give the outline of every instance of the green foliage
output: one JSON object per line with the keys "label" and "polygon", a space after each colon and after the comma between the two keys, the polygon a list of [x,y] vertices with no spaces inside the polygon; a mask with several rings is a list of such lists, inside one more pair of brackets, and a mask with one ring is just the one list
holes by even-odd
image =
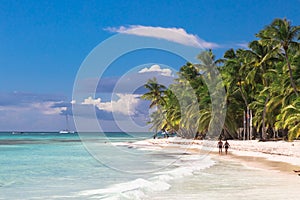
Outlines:
{"label": "green foliage", "polygon": [[[289,20],[283,19],[275,19],[271,24],[267,26],[257,34],[258,39],[250,42],[247,49],[230,49],[225,52],[223,58],[216,60],[214,54],[211,50],[201,52],[198,56],[199,63],[188,63],[180,68],[177,79],[167,88],[157,82],[155,78],[149,80],[145,86],[149,91],[142,96],[142,98],[150,101],[150,108],[156,108],[151,117],[152,128],[156,130],[164,129],[177,132],[178,135],[189,138],[197,136],[201,138],[205,137],[210,130],[212,123],[218,124],[218,115],[226,112],[226,116],[224,124],[221,128],[223,137],[228,138],[236,138],[238,128],[243,126],[243,114],[249,107],[253,112],[253,125],[257,132],[261,132],[262,140],[274,136],[279,132],[288,131],[287,139],[292,140],[300,137],[300,98],[298,94],[300,87],[300,26],[292,26]],[[225,87],[226,95],[226,105],[220,105],[220,109],[217,113],[212,111],[213,106],[212,98],[217,98],[217,89]],[[216,78],[220,72],[223,80],[222,86]]]}

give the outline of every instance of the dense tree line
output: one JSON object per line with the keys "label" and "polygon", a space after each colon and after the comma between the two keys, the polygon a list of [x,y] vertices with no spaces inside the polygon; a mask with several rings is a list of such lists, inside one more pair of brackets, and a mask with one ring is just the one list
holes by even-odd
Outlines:
{"label": "dense tree line", "polygon": [[[152,128],[156,133],[160,130],[166,130],[187,138],[205,138],[211,132],[216,133],[210,135],[226,138],[239,138],[239,128],[243,127],[243,133],[247,132],[250,139],[257,137],[264,140],[279,137],[291,140],[300,137],[300,99],[299,95],[300,85],[300,26],[294,26],[286,19],[275,19],[272,23],[256,34],[257,39],[249,43],[246,49],[228,49],[222,58],[216,60],[211,50],[202,52],[198,55],[199,63],[188,63],[180,68],[177,79],[168,88],[158,83],[154,77],[144,85],[149,90],[141,98],[151,101],[150,108],[157,108],[151,115]],[[253,116],[250,124],[249,115]],[[224,116],[223,120],[220,116]]]}

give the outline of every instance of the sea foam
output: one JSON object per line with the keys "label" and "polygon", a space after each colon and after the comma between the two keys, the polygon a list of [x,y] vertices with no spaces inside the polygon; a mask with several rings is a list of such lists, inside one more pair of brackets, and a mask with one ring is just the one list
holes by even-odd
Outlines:
{"label": "sea foam", "polygon": [[[82,191],[76,194],[82,198],[89,198],[114,199],[134,199],[139,200],[151,196],[151,194],[156,192],[169,190],[171,187],[171,183],[173,180],[180,179],[191,176],[195,173],[198,173],[202,170],[211,167],[216,163],[209,156],[205,155],[190,155],[184,154],[177,157],[175,162],[158,172],[152,173],[146,178],[138,178],[132,181],[116,184],[107,187],[103,189],[89,190]],[[150,148],[148,149],[154,150],[154,148]],[[124,143],[121,144],[124,145]]]}

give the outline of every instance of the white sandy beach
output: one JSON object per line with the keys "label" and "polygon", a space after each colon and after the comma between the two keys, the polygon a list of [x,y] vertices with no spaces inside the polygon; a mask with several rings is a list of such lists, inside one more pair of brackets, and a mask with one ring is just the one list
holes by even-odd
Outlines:
{"label": "white sandy beach", "polygon": [[[218,154],[217,141],[183,139],[178,137],[163,139],[151,139],[130,143],[117,144],[142,150],[174,154],[178,153],[178,163],[176,160],[175,165],[184,164],[180,169],[180,173],[171,174],[168,172],[164,172],[164,176],[172,178],[164,183],[169,185],[169,189],[160,191],[149,187],[140,186],[138,191],[151,190],[151,194],[147,193],[142,199],[208,199],[212,200],[217,199],[229,198],[234,200],[247,199],[253,199],[257,200],[264,199],[298,199],[298,195],[297,191],[299,178],[298,174],[292,170],[300,170],[300,141],[288,142],[283,141],[271,142],[245,141],[229,140],[230,146],[228,155],[225,155],[224,150],[222,155]],[[197,167],[207,162],[210,157],[214,163],[212,167],[205,168],[198,170]],[[290,191],[288,194],[283,191]]]}
{"label": "white sandy beach", "polygon": [[[110,144],[120,147],[124,153],[123,157],[127,157],[125,151],[129,149],[129,154],[133,149],[136,155],[128,162],[142,168],[148,165],[155,164],[154,168],[149,171],[145,171],[140,177],[136,177],[131,180],[101,188],[90,189],[81,191],[75,194],[81,199],[89,197],[107,199],[136,199],[151,200],[155,199],[159,200],[170,199],[203,199],[212,200],[221,199],[244,200],[248,199],[255,200],[289,199],[294,200],[298,200],[298,190],[299,176],[292,171],[300,169],[300,142],[285,142],[229,141],[231,146],[228,155],[222,154],[218,155],[217,141],[199,140],[189,140],[176,137],[165,139],[149,139],[133,142],[115,142]],[[289,193],[285,193],[288,189]]]}
{"label": "white sandy beach", "polygon": [[222,156],[217,156],[218,154],[217,141],[199,140],[183,139],[179,137],[172,137],[174,138],[160,139],[151,139],[134,143],[131,145],[141,148],[153,149],[160,148],[180,148],[190,152],[195,152],[199,151],[209,153],[219,159],[239,159],[252,166],[259,167],[270,167],[293,174],[293,170],[300,170],[300,141],[286,142],[287,141],[265,142],[260,142],[257,140],[245,141],[233,140],[229,140],[230,146],[228,155],[225,158],[224,148]]}

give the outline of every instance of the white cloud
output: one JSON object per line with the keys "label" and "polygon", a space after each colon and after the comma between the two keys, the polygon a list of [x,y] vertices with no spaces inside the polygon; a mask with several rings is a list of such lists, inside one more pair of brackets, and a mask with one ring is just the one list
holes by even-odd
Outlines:
{"label": "white cloud", "polygon": [[123,26],[116,28],[118,27],[110,27],[105,29],[109,31],[126,34],[142,36],[163,39],[181,44],[189,46],[191,46],[203,48],[216,48],[220,46],[216,43],[208,42],[200,38],[196,35],[187,33],[183,28],[172,28],[156,27],[148,26],[136,25],[132,25],[128,27]]}
{"label": "white cloud", "polygon": [[153,72],[157,72],[162,75],[165,76],[172,76],[172,72],[171,70],[166,68],[164,69],[162,69],[159,65],[155,64],[148,68],[146,67],[140,70],[138,73],[144,73]]}
{"label": "white cloud", "polygon": [[13,111],[11,112],[25,111],[30,110],[30,107],[26,107],[14,106],[0,106],[0,111]]}
{"label": "white cloud", "polygon": [[99,107],[101,103],[101,99],[100,98],[94,99],[91,97],[86,98],[88,99],[83,99],[85,100],[81,103],[84,105],[93,105]]}
{"label": "white cloud", "polygon": [[62,102],[45,101],[47,102],[37,102],[31,103],[21,106],[0,106],[0,111],[4,111],[19,112],[30,111],[34,110],[42,114],[49,115],[53,115],[60,114],[62,110],[63,111],[67,110],[67,107],[55,107],[55,104],[60,103]]}
{"label": "white cloud", "polygon": [[31,107],[35,109],[40,110],[41,113],[47,115],[52,115],[59,114],[63,111],[66,111],[67,109],[67,107],[54,107],[55,104],[59,102],[53,102],[49,101],[47,102],[41,102],[33,103],[32,102]]}
{"label": "white cloud", "polygon": [[[23,107],[18,107],[8,106],[4,109],[0,110],[0,126],[2,131],[57,131],[62,129],[66,126],[65,117],[61,115],[53,114],[58,112],[47,112],[43,113],[43,111],[38,109],[39,108],[44,107],[30,104]],[[73,120],[70,119],[70,129],[75,130],[74,123],[73,125]]]}
{"label": "white cloud", "polygon": [[131,116],[135,114],[135,109],[139,102],[139,98],[137,98],[141,95],[129,94],[122,94],[120,93],[116,94],[119,100],[107,102],[101,102],[101,100],[100,98],[94,99],[91,97],[89,97],[82,102],[83,105],[92,105],[96,106],[99,110],[103,110],[109,112],[117,112],[122,114]]}

